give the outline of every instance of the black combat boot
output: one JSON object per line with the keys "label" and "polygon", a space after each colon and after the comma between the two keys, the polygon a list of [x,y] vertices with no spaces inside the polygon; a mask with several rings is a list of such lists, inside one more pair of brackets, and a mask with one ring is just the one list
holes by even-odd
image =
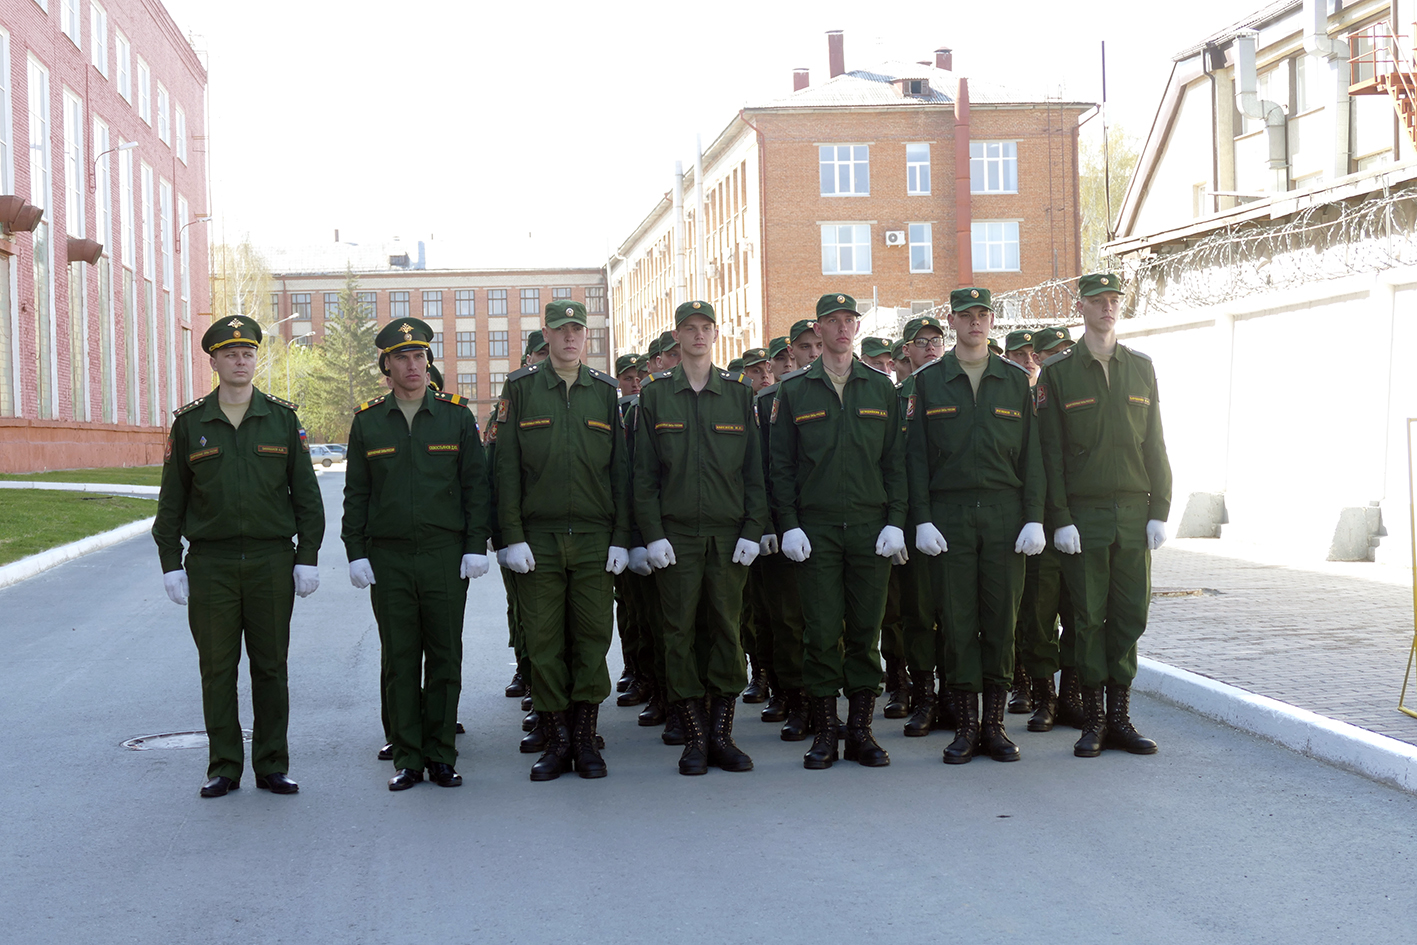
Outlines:
{"label": "black combat boot", "polygon": [[1021,757],[1020,748],[1007,737],[1004,724],[1005,708],[1009,692],[1001,685],[990,684],[984,687],[984,708],[980,732],[979,748],[996,761],[1004,762],[1017,761]]}
{"label": "black combat boot", "polygon": [[1047,732],[1052,730],[1056,722],[1057,702],[1053,678],[1051,674],[1043,678],[1031,678],[1032,700],[1034,711],[1027,724],[1028,732]]}
{"label": "black combat boot", "polygon": [[742,693],[742,699],[745,704],[756,704],[765,702],[768,696],[769,686],[767,676],[763,668],[756,659],[749,655],[749,683]]}
{"label": "black combat boot", "polygon": [[809,716],[809,701],[804,688],[786,691],[786,716],[780,731],[780,739],[786,741],[804,741],[812,728]]}
{"label": "black combat boot", "polygon": [[686,745],[684,722],[682,715],[678,710],[679,702],[667,707],[666,722],[664,729],[661,733],[661,738],[664,744],[672,746]]}
{"label": "black combat boot", "polygon": [[781,723],[788,717],[788,701],[789,693],[777,686],[770,684],[767,701],[760,713],[760,720],[765,723]]}
{"label": "black combat boot", "polygon": [[888,719],[906,718],[909,713],[909,702],[910,686],[904,660],[898,657],[886,657],[886,689],[887,702],[883,710],[884,717]]}
{"label": "black combat boot", "polygon": [[624,652],[623,637],[622,640],[622,656],[624,664],[621,676],[617,679],[616,690],[619,694],[627,691],[634,680],[636,672],[634,659],[628,653]]}
{"label": "black combat boot", "polygon": [[1081,694],[1085,715],[1083,733],[1074,745],[1074,754],[1078,757],[1099,757],[1106,743],[1107,737],[1106,715],[1103,688],[1082,689]]}
{"label": "black combat boot", "polygon": [[804,768],[818,770],[829,768],[838,758],[835,705],[836,696],[825,697],[808,697],[809,723],[816,733],[812,745],[804,756]]}
{"label": "black combat boot", "polygon": [[696,698],[683,700],[675,704],[675,715],[679,718],[683,733],[684,749],[678,763],[680,775],[702,775],[707,773],[708,765],[708,744],[707,721],[704,716],[702,700]]}
{"label": "black combat boot", "polygon": [[1118,749],[1135,754],[1155,754],[1159,749],[1155,741],[1138,733],[1129,717],[1129,687],[1112,684],[1108,684],[1105,691],[1106,699],[1106,723],[1105,748]]}
{"label": "black combat boot", "polygon": [[646,701],[645,706],[638,715],[637,722],[638,726],[647,727],[660,726],[665,724],[666,716],[666,708],[664,691],[657,681],[652,678],[646,677]]}
{"label": "black combat boot", "polygon": [[522,721],[522,731],[527,732],[534,731],[538,724],[539,720],[539,713],[533,709],[526,715]]}
{"label": "black combat boot", "polygon": [[645,675],[636,668],[626,688],[622,690],[616,701],[618,707],[630,707],[639,705],[648,700],[648,681]]}
{"label": "black combat boot", "polygon": [[504,688],[505,696],[509,698],[521,698],[527,694],[527,688],[525,680],[519,669],[512,678],[510,683]]}
{"label": "black combat boot", "polygon": [[1056,722],[1081,730],[1086,726],[1086,711],[1083,704],[1080,681],[1075,669],[1063,668],[1060,676],[1058,706],[1056,716]]}
{"label": "black combat boot", "polygon": [[526,689],[526,694],[522,697],[521,704],[522,711],[527,712],[533,710],[533,699],[531,691],[531,686],[527,682]]}
{"label": "black combat boot", "polygon": [[847,761],[856,761],[862,766],[881,767],[890,765],[889,755],[875,740],[872,731],[872,723],[877,695],[867,690],[852,693],[848,698],[849,707],[843,756]]}
{"label": "black combat boot", "polygon": [[532,781],[547,781],[557,779],[563,773],[572,769],[572,749],[566,711],[546,713],[546,748],[540,759],[531,768],[530,777]]}
{"label": "black combat boot", "polygon": [[714,696],[711,701],[710,724],[707,753],[708,763],[725,771],[744,772],[753,770],[753,760],[735,744],[732,736],[736,699],[724,696]]}
{"label": "black combat boot", "polygon": [[904,734],[909,737],[925,737],[935,726],[937,699],[935,688],[935,680],[933,671],[914,671],[909,674],[911,682],[911,716],[904,726]]}
{"label": "black combat boot", "polygon": [[938,688],[940,695],[936,702],[932,730],[947,730],[953,732],[958,728],[955,712],[955,701],[948,696],[948,683],[942,672],[938,676]]}
{"label": "black combat boot", "polygon": [[950,689],[948,693],[953,705],[956,722],[956,737],[943,752],[943,762],[947,764],[964,764],[971,761],[979,744],[980,732],[980,720],[978,698],[976,693]]}
{"label": "black combat boot", "polygon": [[522,737],[520,741],[519,752],[529,754],[544,751],[547,744],[547,723],[548,719],[546,715],[539,715],[537,723],[532,730]]}
{"label": "black combat boot", "polygon": [[1016,661],[1011,689],[1008,699],[1007,710],[1008,714],[1030,714],[1033,710],[1029,678],[1020,661]]}
{"label": "black combat boot", "polygon": [[574,719],[572,739],[572,757],[573,767],[582,779],[604,778],[607,774],[607,767],[598,750],[598,741],[597,730],[599,704],[586,702],[573,703]]}

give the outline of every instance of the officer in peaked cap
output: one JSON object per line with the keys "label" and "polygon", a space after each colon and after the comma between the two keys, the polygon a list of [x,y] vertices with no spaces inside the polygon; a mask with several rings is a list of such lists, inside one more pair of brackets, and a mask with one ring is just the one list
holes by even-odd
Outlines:
{"label": "officer in peaked cap", "polygon": [[438,785],[452,788],[462,783],[456,768],[456,716],[461,691],[462,629],[468,580],[486,574],[489,500],[484,455],[475,419],[463,397],[428,387],[428,356],[434,330],[419,318],[394,319],[376,335],[380,369],[390,378],[392,392],[361,405],[353,420],[349,438],[342,530],[352,585],[370,590],[383,653],[392,760],[396,773],[388,785],[391,792],[409,789],[427,774]]}
{"label": "officer in peaked cap", "polygon": [[[262,331],[254,319],[238,316],[219,320],[206,331],[201,342],[220,381],[215,391],[176,410],[166,447],[158,507],[153,529],[169,598],[188,609],[189,626],[198,652],[210,757],[202,797],[218,797],[238,788],[245,764],[237,697],[238,664],[244,641],[250,664],[253,713],[252,763],[257,787],[281,794],[297,793],[299,785],[289,777],[287,659],[294,596],[306,597],[318,588],[317,557],[325,529],[324,507],[295,405],[259,391],[253,383]],[[185,562],[181,539],[189,542]]]}

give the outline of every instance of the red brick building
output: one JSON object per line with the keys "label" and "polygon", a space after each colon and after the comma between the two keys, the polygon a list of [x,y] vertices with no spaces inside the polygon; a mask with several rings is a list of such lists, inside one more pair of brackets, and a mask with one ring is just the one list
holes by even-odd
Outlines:
{"label": "red brick building", "polygon": [[208,322],[207,235],[201,219],[208,213],[205,132],[206,69],[177,26],[157,0],[5,0],[0,5],[0,295],[0,471],[25,471],[82,466],[160,462],[171,410],[190,400],[206,366],[198,344]]}

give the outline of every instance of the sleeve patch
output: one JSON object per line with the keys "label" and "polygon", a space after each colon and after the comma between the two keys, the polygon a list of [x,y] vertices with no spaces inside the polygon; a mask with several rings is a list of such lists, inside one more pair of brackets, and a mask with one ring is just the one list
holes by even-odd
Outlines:
{"label": "sleeve patch", "polygon": [[174,445],[174,437],[172,432],[169,433],[166,439],[164,458],[164,464],[170,462],[172,457]]}
{"label": "sleeve patch", "polygon": [[445,453],[457,453],[460,449],[460,445],[456,443],[448,444],[427,444],[427,451],[432,454]]}
{"label": "sleeve patch", "polygon": [[499,423],[507,423],[509,406],[509,399],[503,398],[499,400],[496,415],[496,421]]}
{"label": "sleeve patch", "polygon": [[906,411],[906,419],[910,420],[914,418],[915,414],[917,399],[915,394],[911,394],[907,396]]}
{"label": "sleeve patch", "polygon": [[298,430],[299,438],[302,450],[307,453],[310,451],[307,431],[301,426]]}
{"label": "sleeve patch", "polygon": [[1035,411],[1048,407],[1048,387],[1046,383],[1039,382],[1034,389],[1035,393],[1034,398]]}
{"label": "sleeve patch", "polygon": [[778,417],[779,407],[780,401],[775,398],[773,402],[770,417],[770,424],[776,424]]}
{"label": "sleeve patch", "polygon": [[957,415],[959,407],[955,405],[941,406],[927,408],[925,414],[927,418],[940,417],[952,417]]}

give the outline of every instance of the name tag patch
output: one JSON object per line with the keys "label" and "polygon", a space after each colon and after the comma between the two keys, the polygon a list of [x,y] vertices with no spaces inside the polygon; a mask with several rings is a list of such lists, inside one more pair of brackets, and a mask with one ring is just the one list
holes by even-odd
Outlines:
{"label": "name tag patch", "polygon": [[519,421],[518,425],[520,429],[533,429],[551,426],[552,420],[550,417],[544,417],[542,418],[532,418]]}
{"label": "name tag patch", "polygon": [[959,407],[954,404],[949,406],[940,406],[927,408],[926,413],[927,418],[938,417],[952,417],[957,415]]}
{"label": "name tag patch", "polygon": [[257,454],[283,456],[288,455],[288,450],[286,446],[281,445],[257,444],[256,448]]}
{"label": "name tag patch", "polygon": [[1128,401],[1130,404],[1149,407],[1151,403],[1150,399],[1146,397],[1138,395],[1128,395]]}
{"label": "name tag patch", "polygon": [[666,431],[667,432],[679,432],[684,430],[686,426],[684,422],[672,421],[656,421],[654,428],[656,432]]}
{"label": "name tag patch", "polygon": [[996,406],[992,409],[996,416],[1011,419],[1022,419],[1022,412],[1017,409]]}
{"label": "name tag patch", "polygon": [[1081,407],[1095,405],[1097,401],[1095,397],[1091,398],[1087,398],[1066,402],[1063,405],[1065,410],[1070,410]]}
{"label": "name tag patch", "polygon": [[586,423],[588,427],[607,433],[612,431],[611,425],[603,421],[591,419],[587,419]]}
{"label": "name tag patch", "polygon": [[794,421],[799,424],[816,420],[822,419],[826,417],[826,410],[820,410],[794,416]]}
{"label": "name tag patch", "polygon": [[717,432],[722,433],[741,434],[745,432],[745,426],[742,424],[725,424],[715,423],[712,428]]}
{"label": "name tag patch", "polygon": [[434,454],[441,453],[457,453],[460,447],[456,442],[449,444],[427,444],[427,451]]}
{"label": "name tag patch", "polygon": [[220,453],[220,447],[210,447],[189,454],[189,462],[194,463],[216,456]]}
{"label": "name tag patch", "polygon": [[889,415],[887,410],[879,408],[872,408],[862,407],[857,410],[858,416],[875,418],[880,419],[888,419]]}
{"label": "name tag patch", "polygon": [[384,447],[371,449],[366,451],[366,459],[369,459],[392,455],[396,454],[396,448],[392,447]]}

